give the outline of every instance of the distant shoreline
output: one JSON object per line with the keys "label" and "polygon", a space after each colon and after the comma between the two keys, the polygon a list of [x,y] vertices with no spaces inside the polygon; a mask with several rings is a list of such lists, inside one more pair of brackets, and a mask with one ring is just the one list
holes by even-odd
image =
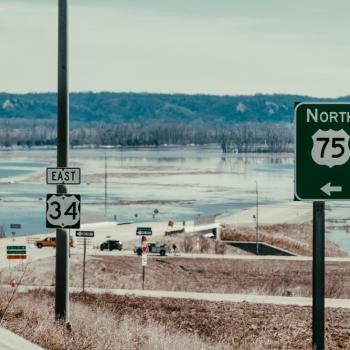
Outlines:
{"label": "distant shoreline", "polygon": [[[267,149],[265,150],[258,147],[263,147],[263,145],[257,147],[257,149],[244,152],[230,152],[224,153],[220,145],[218,144],[209,143],[207,144],[188,144],[184,145],[174,144],[152,145],[137,145],[133,146],[109,145],[94,145],[90,144],[84,145],[70,146],[70,150],[85,150],[89,149],[94,150],[125,150],[158,149],[187,149],[208,149],[217,150],[223,155],[228,155],[232,154],[237,155],[258,153],[259,154],[274,154],[278,155],[283,154],[293,154],[295,150],[290,150],[275,152]],[[16,146],[6,147],[0,146],[0,151],[20,151],[43,150],[55,150],[58,148],[56,146],[48,145],[41,145],[39,146]]]}

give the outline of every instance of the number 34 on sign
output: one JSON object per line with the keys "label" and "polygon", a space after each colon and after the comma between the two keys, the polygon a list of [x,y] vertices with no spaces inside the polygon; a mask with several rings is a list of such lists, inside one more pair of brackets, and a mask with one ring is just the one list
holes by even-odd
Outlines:
{"label": "number 34 on sign", "polygon": [[81,200],[80,195],[76,194],[47,194],[46,207],[46,228],[80,228],[80,216]]}

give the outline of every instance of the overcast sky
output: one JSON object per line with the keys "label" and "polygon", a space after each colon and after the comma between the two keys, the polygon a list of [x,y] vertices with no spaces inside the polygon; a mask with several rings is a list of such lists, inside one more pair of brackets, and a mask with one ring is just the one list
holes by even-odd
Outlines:
{"label": "overcast sky", "polygon": [[[330,1],[318,0],[253,0],[70,0],[70,91],[111,91],[207,93],[214,94],[294,93],[326,97],[350,95],[350,2],[341,0]],[[33,92],[56,91],[57,81],[57,0],[0,0],[0,91],[13,92]]]}

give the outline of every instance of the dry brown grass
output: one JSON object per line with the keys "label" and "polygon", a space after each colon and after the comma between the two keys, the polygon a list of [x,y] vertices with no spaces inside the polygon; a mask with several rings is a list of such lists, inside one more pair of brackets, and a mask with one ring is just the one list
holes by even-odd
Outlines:
{"label": "dry brown grass", "polygon": [[[310,261],[264,260],[198,259],[178,258],[162,258],[156,256],[149,257],[148,266],[146,272],[145,288],[152,290],[183,291],[194,292],[233,293],[292,296],[311,296],[312,265]],[[86,265],[86,287],[107,288],[142,289],[142,271],[140,257],[98,256],[89,258]],[[350,298],[350,262],[326,262],[326,296],[336,298]],[[23,280],[24,285],[53,285],[54,267],[54,257],[46,260],[34,262]],[[81,257],[73,256],[70,281],[73,287],[82,287],[82,264]],[[9,284],[11,274],[7,271],[2,271],[0,275],[0,283]],[[11,276],[17,276],[14,271]],[[20,276],[20,271],[16,274]]]}
{"label": "dry brown grass", "polygon": [[[141,298],[104,295],[97,296],[76,294],[71,297],[71,313],[72,331],[68,332],[62,325],[54,320],[52,295],[46,292],[34,292],[18,295],[6,319],[3,326],[49,350],[93,350],[135,350],[162,350],[198,350],[221,350],[285,349],[302,350],[311,348],[311,308],[307,307],[264,305],[241,303],[220,303],[174,299]],[[350,310],[336,309],[326,309],[326,349],[345,349],[349,344]],[[2,310],[4,294],[0,292],[0,314]]]}
{"label": "dry brown grass", "polygon": [[[262,241],[293,252],[298,255],[312,256],[312,225],[309,223],[304,223],[302,224],[285,224],[265,225],[259,226],[260,240]],[[222,240],[249,241],[255,242],[256,238],[255,233],[255,229],[250,227],[242,227],[224,226],[221,235]],[[337,245],[326,238],[326,256],[336,256],[345,257],[349,255],[340,248]]]}
{"label": "dry brown grass", "polygon": [[[55,321],[53,310],[54,304],[52,296],[45,292],[34,293],[18,295],[10,310],[1,325],[48,350],[86,350],[91,349],[106,350],[131,349],[158,350],[167,349],[171,350],[180,349],[230,349],[228,345],[223,343],[215,345],[205,342],[195,333],[186,332],[143,316],[141,310],[136,309],[130,314],[114,314],[102,306],[85,305],[81,300],[71,302],[71,315],[72,331],[68,331],[62,323]],[[0,309],[7,295],[2,293],[0,297],[1,302]]]}

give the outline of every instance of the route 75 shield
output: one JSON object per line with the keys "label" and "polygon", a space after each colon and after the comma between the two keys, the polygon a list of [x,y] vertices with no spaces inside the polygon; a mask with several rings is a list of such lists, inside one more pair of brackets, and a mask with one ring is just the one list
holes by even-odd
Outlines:
{"label": "route 75 shield", "polygon": [[338,165],[343,165],[348,161],[350,157],[349,140],[349,136],[343,129],[339,130],[335,130],[331,129],[327,130],[323,130],[319,129],[314,133],[312,137],[313,143],[313,147],[311,153],[312,158],[317,164],[327,166],[331,168]]}
{"label": "route 75 shield", "polygon": [[80,228],[80,222],[81,212],[80,214],[81,200],[80,195],[76,194],[47,194],[46,207],[46,228]]}

